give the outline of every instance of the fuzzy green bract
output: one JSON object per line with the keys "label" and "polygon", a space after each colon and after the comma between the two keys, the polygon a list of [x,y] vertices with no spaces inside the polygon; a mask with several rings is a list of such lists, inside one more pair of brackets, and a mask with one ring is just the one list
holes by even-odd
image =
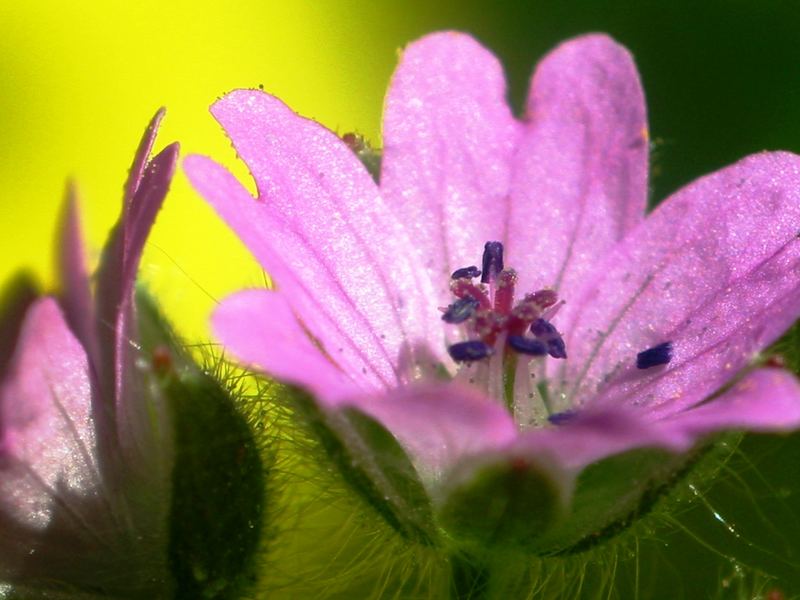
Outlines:
{"label": "fuzzy green bract", "polygon": [[[453,553],[571,554],[597,545],[633,522],[689,470],[714,433],[732,430],[787,432],[800,426],[800,385],[792,374],[761,361],[759,353],[781,335],[800,315],[800,157],[786,152],[758,153],[685,186],[646,216],[649,137],[642,88],[630,53],[610,38],[596,33],[567,41],[548,54],[535,70],[523,116],[516,118],[507,107],[503,71],[493,55],[465,33],[445,32],[427,36],[405,48],[386,97],[380,170],[376,183],[351,142],[296,114],[276,97],[256,90],[235,90],[210,108],[255,178],[256,198],[221,165],[203,156],[188,156],[183,165],[193,185],[245,243],[273,280],[273,290],[243,290],[222,302],[211,319],[218,338],[239,361],[307,392],[315,431],[345,479],[400,535]],[[472,299],[443,321],[442,310],[465,296]]]}

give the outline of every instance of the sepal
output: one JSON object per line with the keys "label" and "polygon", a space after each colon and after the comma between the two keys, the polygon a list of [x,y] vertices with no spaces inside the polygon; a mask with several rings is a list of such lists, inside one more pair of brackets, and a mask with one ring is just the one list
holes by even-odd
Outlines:
{"label": "sepal", "polygon": [[237,407],[231,392],[198,366],[184,350],[146,292],[139,288],[136,298],[143,355],[149,358],[156,383],[167,404],[174,438],[174,464],[171,474],[172,492],[168,518],[168,564],[175,583],[175,598],[240,598],[256,583],[259,552],[263,549],[262,537],[268,529],[265,518],[268,501],[266,490],[268,464],[264,459],[265,454],[247,421]]}
{"label": "sepal", "polygon": [[426,545],[433,545],[437,543],[439,535],[434,524],[430,498],[406,452],[391,433],[377,421],[353,408],[345,408],[325,410],[319,407],[310,396],[294,388],[292,394],[296,406],[317,438],[327,459],[337,467],[346,483],[395,530],[405,538]]}
{"label": "sepal", "polygon": [[476,546],[481,548],[498,547],[514,550],[534,548],[541,537],[562,522],[566,518],[573,484],[573,477],[545,458],[527,456],[516,453],[496,453],[486,456],[465,458],[448,473],[438,490],[436,508],[437,520],[458,545]]}

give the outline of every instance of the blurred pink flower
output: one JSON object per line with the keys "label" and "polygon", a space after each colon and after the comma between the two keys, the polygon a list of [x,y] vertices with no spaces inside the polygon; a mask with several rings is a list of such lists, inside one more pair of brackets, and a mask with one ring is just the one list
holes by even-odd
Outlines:
{"label": "blurred pink flower", "polygon": [[[245,290],[225,300],[212,317],[215,332],[227,348],[243,362],[312,393],[323,409],[352,406],[380,421],[403,445],[430,490],[463,458],[498,453],[546,460],[567,477],[608,456],[644,446],[683,452],[705,435],[728,428],[779,432],[800,426],[800,385],[787,371],[753,366],[755,356],[800,316],[800,156],[782,152],[756,154],[682,188],[645,218],[649,138],[642,89],[630,54],[605,35],[586,35],[560,45],[539,64],[532,81],[524,118],[516,120],[506,104],[504,76],[496,58],[467,35],[451,32],[428,35],[405,50],[386,97],[379,187],[346,144],[324,127],[295,113],[276,98],[256,90],[234,90],[211,107],[256,181],[257,199],[223,167],[203,156],[189,156],[184,163],[191,182],[244,242],[274,280],[275,290]],[[502,242],[504,261],[515,273],[490,264],[485,286],[469,277],[451,280],[452,272],[478,263],[485,242]],[[513,310],[508,283],[515,278],[518,306]],[[449,306],[448,324],[440,309]]]}
{"label": "blurred pink flower", "polygon": [[0,579],[24,597],[43,597],[52,586],[85,590],[139,590],[152,592],[166,581],[167,518],[171,465],[169,461],[171,430],[152,425],[162,408],[146,388],[137,356],[132,292],[144,242],[167,191],[177,159],[178,144],[172,144],[148,161],[163,110],[152,121],[136,154],[125,189],[123,213],[104,250],[94,296],[90,290],[74,192],[70,187],[64,213],[58,257],[62,296],[33,298],[19,327],[14,340],[5,339],[10,355],[0,370]]}

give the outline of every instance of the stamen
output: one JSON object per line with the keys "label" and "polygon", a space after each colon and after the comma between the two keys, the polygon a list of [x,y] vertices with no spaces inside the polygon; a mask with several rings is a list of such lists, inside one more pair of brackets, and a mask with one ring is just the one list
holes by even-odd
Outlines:
{"label": "stamen", "polygon": [[456,343],[448,347],[448,352],[452,359],[457,362],[468,362],[481,360],[490,356],[493,354],[493,349],[485,343],[479,340],[468,341]]}
{"label": "stamen", "polygon": [[547,345],[542,341],[517,335],[509,335],[507,339],[508,345],[513,349],[519,353],[534,356],[545,356],[548,352]]}
{"label": "stamen", "polygon": [[471,279],[477,277],[481,275],[481,271],[477,267],[473,265],[468,267],[460,268],[453,272],[450,279]]}
{"label": "stamen", "polygon": [[551,414],[548,416],[548,420],[551,424],[559,426],[565,424],[574,419],[577,414],[577,412],[573,410],[567,410],[565,411]]}
{"label": "stamen", "polygon": [[538,318],[532,324],[530,330],[535,337],[546,344],[548,353],[551,357],[559,359],[566,359],[567,357],[564,340],[555,327],[548,321],[542,318]]}
{"label": "stamen", "polygon": [[476,285],[467,279],[461,279],[451,280],[450,291],[458,298],[472,298],[478,301],[482,309],[491,310],[491,303],[483,287],[483,286]]}
{"label": "stamen", "polygon": [[504,268],[503,257],[503,246],[501,242],[486,242],[482,259],[482,270],[481,283],[490,283],[494,282],[498,275]]}
{"label": "stamen", "polygon": [[665,342],[641,352],[637,354],[636,365],[638,369],[646,369],[669,363],[672,358],[672,342]]}
{"label": "stamen", "polygon": [[456,324],[464,322],[473,315],[480,305],[479,301],[469,296],[466,296],[457,300],[450,305],[442,315],[442,320],[451,324]]}

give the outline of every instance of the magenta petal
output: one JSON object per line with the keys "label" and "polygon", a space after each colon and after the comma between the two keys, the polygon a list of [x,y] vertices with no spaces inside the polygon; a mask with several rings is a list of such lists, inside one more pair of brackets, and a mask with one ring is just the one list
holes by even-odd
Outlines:
{"label": "magenta petal", "polygon": [[174,143],[166,147],[142,168],[142,153],[151,149],[155,132],[154,128],[160,120],[161,110],[154,118],[144,136],[134,162],[126,190],[134,194],[129,200],[126,196],[121,217],[106,243],[97,276],[96,309],[95,313],[99,364],[95,365],[102,397],[120,400],[122,373],[129,368],[132,359],[131,348],[126,336],[130,326],[129,319],[130,301],[141,255],[147,237],[168,190],[178,158],[179,145]]}
{"label": "magenta petal", "polygon": [[50,297],[36,302],[28,311],[20,335],[18,345],[0,390],[0,510],[10,514],[19,522],[35,527],[45,527],[49,521],[57,491],[87,494],[99,481],[95,453],[95,442],[91,409],[91,393],[87,358],[80,344],[68,327],[55,301]]}
{"label": "magenta petal", "polygon": [[517,437],[516,427],[507,410],[473,389],[453,384],[435,383],[400,387],[381,395],[354,397],[346,402],[376,419],[386,427],[406,449],[420,474],[427,480],[434,479],[450,466],[464,456],[504,448]]}
{"label": "magenta petal", "polygon": [[66,320],[75,334],[94,362],[96,362],[96,341],[94,335],[94,315],[89,278],[87,270],[84,243],[79,216],[77,194],[74,183],[68,183],[60,228],[60,238],[58,246],[57,263],[61,289],[61,302]]}
{"label": "magenta petal", "polygon": [[[363,334],[371,334],[386,353],[389,361],[394,362],[403,347],[412,341],[427,340],[438,353],[443,333],[428,274],[416,259],[412,242],[403,225],[380,196],[374,181],[352,151],[335,135],[317,123],[298,116],[279,100],[262,92],[241,90],[230,93],[212,107],[212,113],[225,128],[239,153],[249,166],[258,186],[261,215],[269,212],[282,231],[278,234],[265,221],[257,228],[268,241],[280,234],[293,247],[302,247],[302,252],[294,252],[282,247],[295,278],[328,302],[342,302],[336,321],[360,321]],[[253,239],[248,245],[269,271],[270,263],[264,260],[266,240]],[[284,284],[284,272],[270,272],[280,289]],[[329,295],[320,286],[330,289]]]}
{"label": "magenta petal", "polygon": [[356,309],[337,281],[327,276],[309,277],[313,272],[293,268],[297,263],[312,264],[316,261],[314,253],[268,205],[255,201],[231,174],[208,158],[190,155],[184,162],[184,168],[193,186],[199,191],[249,248],[273,279],[279,283],[280,292],[293,311],[329,354],[336,356],[336,362],[348,373],[363,373],[377,388],[396,383],[397,377],[392,360],[379,335]]}
{"label": "magenta petal", "polygon": [[250,290],[237,293],[223,301],[213,314],[212,321],[215,334],[236,357],[245,363],[265,371],[283,381],[303,387],[315,395],[325,404],[331,406],[335,405],[344,397],[369,389],[369,385],[359,380],[359,373],[348,374],[339,369],[328,356],[324,355],[308,336],[307,332],[297,320],[289,305],[280,294],[263,290]]}
{"label": "magenta petal", "polygon": [[639,448],[661,448],[676,452],[686,451],[702,438],[718,431],[739,429],[769,432],[794,430],[800,426],[800,383],[793,375],[778,369],[762,369],[749,374],[722,395],[701,405],[656,421],[645,411],[610,407],[606,409],[589,409],[559,427],[532,431],[523,435],[517,444],[527,452],[547,456],[566,469],[579,470],[592,463],[616,454]]}
{"label": "magenta petal", "polygon": [[484,241],[505,240],[511,158],[516,148],[520,127],[511,114],[505,100],[506,88],[502,67],[494,56],[469,36],[454,32],[431,34],[408,46],[404,51],[388,91],[383,122],[384,149],[381,174],[381,190],[404,221],[412,225],[414,242],[437,287],[438,302],[446,304],[449,298],[446,286],[451,271],[479,262]]}
{"label": "magenta petal", "polygon": [[694,440],[677,428],[663,427],[658,423],[649,422],[640,411],[613,409],[590,411],[578,414],[575,418],[556,428],[536,429],[523,434],[517,443],[517,447],[541,459],[546,457],[567,471],[579,471],[590,464],[611,456],[639,448],[661,448],[675,452],[686,451]]}
{"label": "magenta petal", "polygon": [[[651,417],[668,414],[699,402],[721,387],[751,359],[753,354],[773,341],[791,325],[800,311],[800,240],[796,237],[800,220],[800,157],[786,153],[766,153],[749,157],[735,165],[694,182],[663,203],[598,266],[597,277],[589,282],[560,322],[571,357],[564,364],[565,391],[577,402],[647,405]],[[663,342],[673,342],[673,358],[668,365],[642,370],[635,367],[637,353]]]}
{"label": "magenta petal", "polygon": [[636,68],[629,52],[605,35],[588,35],[564,43],[544,58],[534,73],[528,100],[525,132],[515,159],[508,241],[508,262],[520,275],[519,289],[530,290],[553,285],[569,303],[576,287],[606,250],[642,220],[646,206],[648,139],[644,98]]}
{"label": "magenta petal", "polygon": [[125,251],[124,292],[128,296],[132,291],[144,245],[168,191],[175,170],[180,149],[179,143],[175,142],[166,147],[149,161],[144,171],[135,195],[130,205],[130,212],[123,222],[126,230],[125,237]]}
{"label": "magenta petal", "polygon": [[166,112],[165,108],[161,107],[152,118],[146,129],[137,149],[125,184],[123,205],[126,211],[137,191],[154,144],[160,124],[164,117]]}
{"label": "magenta petal", "polygon": [[765,368],[750,373],[729,390],[719,396],[701,405],[673,415],[664,422],[691,436],[702,436],[719,430],[732,429],[767,432],[790,431],[800,427],[800,383],[795,376],[783,370],[771,368]]}

